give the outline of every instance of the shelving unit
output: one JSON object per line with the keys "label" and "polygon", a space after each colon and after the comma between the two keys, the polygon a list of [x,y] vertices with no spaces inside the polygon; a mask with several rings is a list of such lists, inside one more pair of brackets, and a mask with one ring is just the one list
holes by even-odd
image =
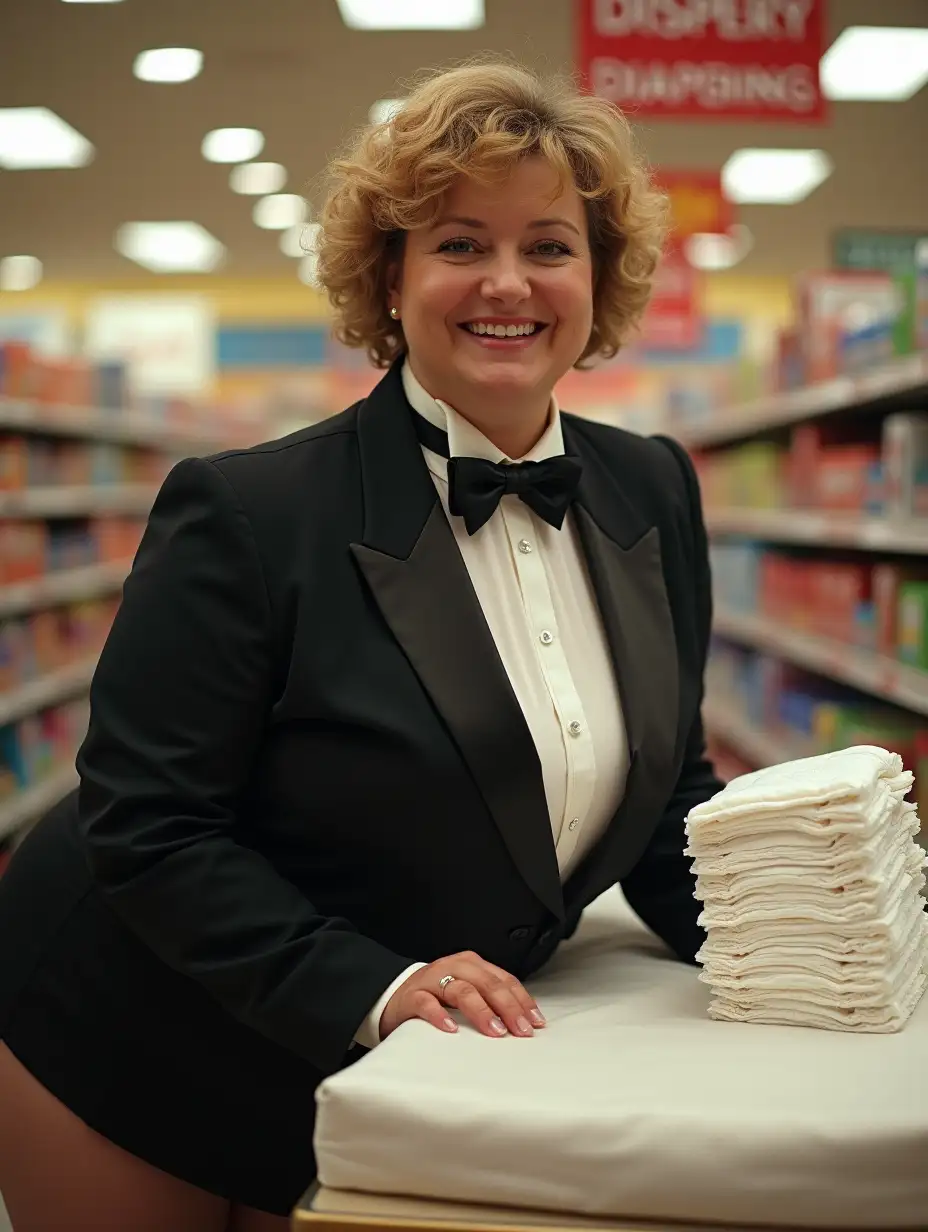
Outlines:
{"label": "shelving unit", "polygon": [[90,440],[108,441],[129,446],[152,448],[169,453],[210,452],[219,448],[215,435],[194,431],[185,431],[170,427],[158,419],[135,412],[90,409],[76,407],[51,405],[0,396],[0,431],[25,432]]}
{"label": "shelving unit", "polygon": [[717,698],[706,699],[703,708],[703,718],[706,729],[755,767],[760,768],[814,755],[818,750],[802,740],[788,735],[771,733],[750,723],[731,702]]}
{"label": "shelving unit", "polygon": [[76,518],[102,514],[145,515],[149,512],[157,490],[146,484],[107,484],[80,486],[61,485],[0,493],[0,517],[39,518]]}
{"label": "shelving unit", "polygon": [[[802,423],[842,414],[874,413],[928,406],[928,352],[898,358],[864,373],[761,399],[677,429],[676,435],[690,450],[709,450],[745,441]],[[759,651],[902,708],[914,714],[928,716],[928,673],[863,649],[792,628],[762,614],[732,610],[717,603],[713,630],[725,639]],[[707,507],[704,516],[711,539],[753,540],[763,544],[844,550],[909,560],[928,559],[928,518],[907,520],[806,509]],[[759,730],[747,722],[731,699],[713,697],[710,692],[705,709],[706,730],[747,762],[758,767],[807,755],[813,751],[801,741]]]}
{"label": "shelving unit", "polygon": [[794,630],[762,615],[717,609],[714,618],[714,630],[726,638],[769,652],[790,662],[918,713],[928,715],[928,672],[907,666],[887,656],[870,653],[857,647]]}
{"label": "shelving unit", "polygon": [[35,580],[13,584],[0,589],[0,620],[64,603],[89,600],[117,592],[121,587],[129,571],[130,562],[120,562],[60,571]]}
{"label": "shelving unit", "polygon": [[696,424],[688,425],[677,430],[678,439],[690,450],[725,444],[812,419],[852,411],[889,409],[895,404],[928,399],[928,354],[921,353],[897,358],[864,373],[843,377],[765,398],[721,412]]}
{"label": "shelving unit", "polygon": [[94,658],[79,662],[46,674],[20,687],[0,696],[0,726],[12,723],[28,715],[69,700],[86,692],[91,682],[96,663]]}
{"label": "shelving unit", "polygon": [[899,521],[875,517],[859,517],[808,510],[734,508],[721,509],[707,509],[705,520],[710,535],[736,536],[773,543],[844,548],[873,552],[928,556],[928,519]]}
{"label": "shelving unit", "polygon": [[[171,459],[214,452],[222,447],[219,432],[168,424],[152,416],[133,412],[54,405],[0,396],[0,434],[58,438],[155,451]],[[33,520],[80,519],[109,515],[145,519],[150,510],[158,489],[149,483],[101,483],[77,486],[63,485],[0,491],[0,519]],[[0,586],[0,621],[29,618],[29,614],[58,606],[118,595],[132,563],[129,559],[54,572],[37,579]],[[0,727],[14,724],[34,713],[86,696],[97,661],[95,657],[72,664],[0,694]],[[38,818],[77,782],[73,765],[56,770],[36,784],[0,801],[0,841]]]}

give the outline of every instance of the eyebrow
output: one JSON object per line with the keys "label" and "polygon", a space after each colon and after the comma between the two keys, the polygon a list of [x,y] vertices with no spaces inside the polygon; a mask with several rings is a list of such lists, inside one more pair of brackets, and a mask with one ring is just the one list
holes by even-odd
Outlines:
{"label": "eyebrow", "polygon": [[[434,223],[431,229],[434,230],[447,225],[454,224],[477,230],[488,230],[486,223],[474,218],[454,215],[440,218]],[[581,235],[579,228],[567,219],[560,217],[550,217],[534,220],[527,225],[529,229],[541,229],[553,226],[561,226],[569,229],[579,236]]]}

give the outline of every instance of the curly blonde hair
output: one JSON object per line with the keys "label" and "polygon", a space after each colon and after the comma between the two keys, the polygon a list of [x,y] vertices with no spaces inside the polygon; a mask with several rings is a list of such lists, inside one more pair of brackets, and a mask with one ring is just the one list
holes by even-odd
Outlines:
{"label": "curly blonde hair", "polygon": [[317,248],[317,275],[336,313],[336,337],[349,346],[365,348],[375,366],[386,367],[405,349],[401,326],[387,314],[387,282],[390,265],[399,258],[404,232],[431,224],[437,216],[446,190],[461,173],[486,183],[505,176],[516,159],[540,154],[556,169],[562,187],[571,181],[586,202],[594,270],[593,327],[580,361],[594,356],[613,357],[645,311],[665,232],[667,201],[655,187],[627,120],[609,103],[578,91],[570,80],[546,79],[510,63],[486,59],[426,76],[391,120],[365,128],[347,153],[331,162]]}

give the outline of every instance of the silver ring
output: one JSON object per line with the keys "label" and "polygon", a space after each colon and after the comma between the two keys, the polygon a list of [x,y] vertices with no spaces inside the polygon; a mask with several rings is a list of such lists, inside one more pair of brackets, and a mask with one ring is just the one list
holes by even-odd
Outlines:
{"label": "silver ring", "polygon": [[447,985],[454,981],[456,977],[453,975],[449,974],[442,977],[439,982],[439,989],[441,993],[444,993]]}

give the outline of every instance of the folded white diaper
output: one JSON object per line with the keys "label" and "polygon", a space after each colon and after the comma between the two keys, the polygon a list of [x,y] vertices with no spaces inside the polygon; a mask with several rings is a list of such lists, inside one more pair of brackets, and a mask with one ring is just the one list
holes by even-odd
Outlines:
{"label": "folded white diaper", "polygon": [[928,921],[921,892],[926,883],[926,853],[915,840],[920,827],[914,806],[904,800],[914,780],[897,755],[872,746],[863,746],[761,770],[734,780],[712,799],[694,808],[687,819],[687,853],[692,859],[706,940],[697,957],[703,968],[699,978],[712,989],[709,1016],[727,1021],[790,1024],[839,1030],[897,1032],[912,1013],[928,982]]}

